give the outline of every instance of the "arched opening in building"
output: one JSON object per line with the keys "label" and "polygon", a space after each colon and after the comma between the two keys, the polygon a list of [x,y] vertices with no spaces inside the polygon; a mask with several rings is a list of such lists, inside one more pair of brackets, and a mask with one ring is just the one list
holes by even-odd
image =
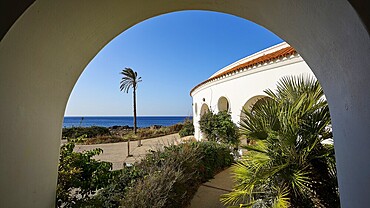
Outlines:
{"label": "arched opening in building", "polygon": [[247,100],[247,101],[243,106],[241,110],[240,119],[243,119],[245,117],[245,113],[244,113],[245,111],[250,112],[252,111],[254,105],[260,100],[267,97],[266,95],[258,95],[254,96]]}
{"label": "arched opening in building", "polygon": [[230,105],[228,99],[225,97],[223,96],[218,99],[218,102],[217,107],[218,105],[218,110],[219,112],[224,111],[230,111]]}

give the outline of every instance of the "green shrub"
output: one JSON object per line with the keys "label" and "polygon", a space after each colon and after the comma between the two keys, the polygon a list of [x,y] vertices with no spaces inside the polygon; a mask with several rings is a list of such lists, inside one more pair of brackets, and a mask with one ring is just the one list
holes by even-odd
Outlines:
{"label": "green shrub", "polygon": [[138,180],[143,178],[146,174],[145,170],[136,166],[125,167],[121,170],[114,171],[118,174],[114,179],[108,186],[98,192],[98,193],[92,200],[95,206],[93,207],[97,207],[112,208],[118,207],[121,205],[121,201],[124,197],[127,191],[136,184]]}
{"label": "green shrub", "polygon": [[63,128],[62,133],[62,137],[63,139],[70,138],[76,138],[86,135],[87,138],[92,138],[101,135],[110,135],[110,132],[108,128],[104,127],[94,126],[90,126],[92,127],[77,127]]}
{"label": "green shrub", "polygon": [[56,197],[57,205],[63,207],[81,207],[81,205],[89,201],[89,196],[95,193],[99,189],[108,185],[113,176],[112,172],[109,171],[112,167],[112,163],[98,161],[92,158],[93,157],[102,153],[102,149],[95,149],[78,153],[73,151],[76,142],[82,138],[71,139],[65,144],[61,146],[60,159],[59,158],[58,172],[57,195]]}
{"label": "green shrub", "polygon": [[136,163],[133,167],[128,167],[124,168],[111,184],[99,192],[94,199],[97,207],[118,207],[121,205],[125,207],[174,207],[179,208],[187,206],[201,183],[211,179],[214,175],[232,164],[233,158],[230,153],[228,146],[211,142],[194,142],[166,147],[161,151],[157,151],[147,155],[140,163]]}
{"label": "green shrub", "polygon": [[122,207],[129,208],[138,208],[136,207],[145,208],[153,208],[167,207],[168,201],[173,193],[173,190],[176,184],[184,181],[184,175],[182,171],[178,169],[174,169],[173,165],[164,165],[161,171],[158,171],[150,173],[150,177],[147,177],[137,183],[135,187],[129,191],[124,200],[122,200]]}
{"label": "green shrub", "polygon": [[158,154],[148,161],[150,165],[147,163],[141,167],[146,171],[147,175],[139,180],[137,182],[127,193],[121,202],[123,207],[132,208],[138,207],[142,208],[161,207],[182,207],[189,197],[189,195],[184,193],[188,192],[185,184],[191,182],[192,174],[187,175],[185,170],[187,165],[189,165],[184,163],[197,163],[198,157],[196,157],[196,151],[187,151],[187,154],[176,154],[177,157],[169,157],[164,160],[159,160],[160,164],[156,161],[162,157]]}
{"label": "green shrub", "polygon": [[183,124],[181,123],[177,123],[179,124],[175,124],[173,125],[168,127],[170,132],[178,132],[183,128]]}
{"label": "green shrub", "polygon": [[189,144],[191,144],[195,146],[201,150],[202,157],[201,164],[198,171],[199,174],[202,182],[206,182],[219,172],[232,164],[234,160],[233,155],[232,157],[230,149],[227,145],[214,142],[193,142]]}
{"label": "green shrub", "polygon": [[194,135],[194,130],[195,132],[194,128],[193,121],[189,119],[188,119],[186,120],[185,120],[181,129],[179,132],[180,137],[191,136],[189,135]]}
{"label": "green shrub", "polygon": [[239,134],[238,127],[233,123],[231,119],[231,115],[225,111],[222,111],[217,114],[212,114],[214,113],[209,111],[202,116],[199,122],[200,128],[200,129],[205,136],[209,141],[217,141],[237,146],[240,142],[239,138]]}
{"label": "green shrub", "polygon": [[84,140],[82,144],[88,145],[95,144],[115,143],[118,142],[126,142],[128,140],[126,136],[125,137],[110,135],[98,135],[98,136]]}
{"label": "green shrub", "polygon": [[62,139],[72,138],[76,138],[85,135],[88,139],[81,144],[96,144],[109,143],[122,142],[127,141],[129,137],[131,140],[146,139],[158,137],[167,135],[179,132],[184,124],[180,123],[174,125],[166,127],[160,127],[159,129],[151,128],[139,128],[137,134],[138,135],[134,135],[132,130],[126,129],[120,130],[114,129],[112,133],[110,132],[109,128],[103,127],[94,126],[90,127],[77,127],[63,128],[62,133]]}

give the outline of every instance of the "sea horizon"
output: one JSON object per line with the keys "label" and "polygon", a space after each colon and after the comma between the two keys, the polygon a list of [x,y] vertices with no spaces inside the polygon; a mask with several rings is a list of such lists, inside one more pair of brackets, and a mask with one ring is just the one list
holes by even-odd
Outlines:
{"label": "sea horizon", "polygon": [[[64,117],[133,117],[133,115],[64,115]],[[194,117],[191,115],[137,115],[137,117]]]}
{"label": "sea horizon", "polygon": [[[122,126],[133,126],[133,116],[116,116],[118,115],[112,116],[93,116],[64,116],[63,128],[76,127],[82,127],[99,126],[103,127]],[[155,116],[151,115],[149,116],[145,116],[139,115],[141,116],[137,116],[137,127],[142,128],[149,127],[155,125],[166,126],[170,126],[179,123],[183,122],[187,119],[192,119],[192,116]]]}

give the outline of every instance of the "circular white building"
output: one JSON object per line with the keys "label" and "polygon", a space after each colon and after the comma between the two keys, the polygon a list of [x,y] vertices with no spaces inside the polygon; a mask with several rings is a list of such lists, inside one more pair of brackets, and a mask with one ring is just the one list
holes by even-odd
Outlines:
{"label": "circular white building", "polygon": [[234,123],[239,124],[242,115],[241,109],[250,109],[257,100],[265,96],[264,89],[275,89],[279,79],[285,76],[293,75],[314,76],[310,68],[294,48],[284,42],[271,47],[251,55],[233,63],[219,70],[208,79],[199,84],[192,89],[190,93],[193,99],[193,119],[195,130],[195,139],[203,139],[199,127],[199,120],[204,113],[210,110],[216,113],[220,111],[228,110]]}

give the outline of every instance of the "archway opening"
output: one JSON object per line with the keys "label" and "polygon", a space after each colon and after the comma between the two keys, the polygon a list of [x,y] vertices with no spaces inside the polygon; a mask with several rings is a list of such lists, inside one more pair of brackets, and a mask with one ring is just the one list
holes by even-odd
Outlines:
{"label": "archway opening", "polygon": [[267,98],[267,96],[265,95],[257,95],[255,96],[254,96],[249,99],[248,100],[243,106],[242,111],[241,109],[240,119],[241,119],[245,118],[245,113],[244,113],[245,111],[250,112],[252,111],[253,107],[258,101],[262,99]]}

